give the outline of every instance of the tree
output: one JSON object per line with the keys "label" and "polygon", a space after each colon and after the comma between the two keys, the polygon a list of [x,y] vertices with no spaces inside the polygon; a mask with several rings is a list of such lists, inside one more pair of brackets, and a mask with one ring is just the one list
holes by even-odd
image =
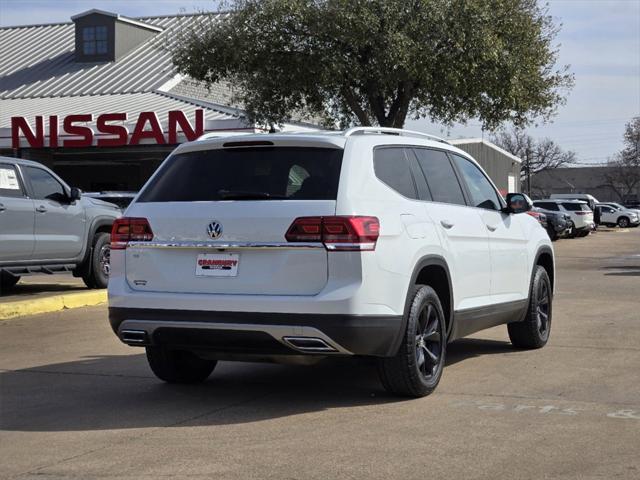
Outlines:
{"label": "tree", "polygon": [[179,72],[210,85],[219,81],[231,81],[236,87],[236,100],[245,106],[251,121],[268,124],[282,124],[298,111],[321,118],[326,125],[350,126],[354,124],[402,127],[408,116],[447,123],[477,118],[490,130],[506,120],[523,127],[535,118],[549,118],[564,101],[565,92],[573,86],[573,77],[566,66],[556,70],[557,50],[553,42],[558,30],[547,10],[533,0],[239,0],[232,5],[230,14],[205,18],[178,38],[173,60]]}
{"label": "tree", "polygon": [[551,139],[545,138],[536,140],[522,129],[514,128],[510,131],[502,131],[495,135],[492,139],[494,143],[510,153],[520,158],[523,162],[521,172],[521,180],[526,186],[527,193],[531,195],[531,179],[534,175],[543,171],[550,170],[571,164],[576,161],[576,154],[572,151],[565,151]]}
{"label": "tree", "polygon": [[627,198],[632,196],[640,185],[640,117],[636,117],[626,124],[623,142],[623,149],[614,156],[608,163],[608,171],[605,175],[605,185],[611,188],[618,196],[621,202],[625,202]]}

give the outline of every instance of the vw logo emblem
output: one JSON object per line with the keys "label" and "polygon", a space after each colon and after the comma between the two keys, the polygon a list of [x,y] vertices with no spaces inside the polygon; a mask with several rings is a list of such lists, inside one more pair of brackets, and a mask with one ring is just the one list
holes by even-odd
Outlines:
{"label": "vw logo emblem", "polygon": [[216,221],[214,221],[209,224],[207,228],[207,232],[210,238],[215,239],[219,238],[222,235],[223,231],[222,225]]}

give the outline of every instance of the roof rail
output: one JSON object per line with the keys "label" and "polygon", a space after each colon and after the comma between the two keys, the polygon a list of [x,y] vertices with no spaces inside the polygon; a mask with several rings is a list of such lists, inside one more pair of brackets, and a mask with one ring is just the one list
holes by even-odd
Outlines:
{"label": "roof rail", "polygon": [[347,137],[360,134],[383,134],[413,137],[420,137],[451,145],[447,141],[439,137],[433,135],[415,131],[388,127],[353,127],[343,131],[343,136]]}

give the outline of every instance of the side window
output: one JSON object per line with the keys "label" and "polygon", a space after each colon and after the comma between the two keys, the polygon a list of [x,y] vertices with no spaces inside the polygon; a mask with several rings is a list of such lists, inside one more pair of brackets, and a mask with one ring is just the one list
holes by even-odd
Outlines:
{"label": "side window", "polygon": [[374,150],[374,168],[376,177],[403,196],[413,199],[417,199],[416,189],[407,159],[403,147],[378,148]]}
{"label": "side window", "polygon": [[418,159],[418,163],[426,179],[433,201],[461,205],[466,205],[463,193],[454,170],[446,154],[442,151],[418,148],[414,150]]}
{"label": "side window", "polygon": [[63,203],[66,198],[66,195],[63,187],[54,177],[44,170],[33,167],[25,167],[24,169],[32,187],[33,191],[33,195],[35,199],[47,199]]}
{"label": "side window", "polygon": [[9,197],[24,197],[24,193],[21,186],[18,178],[16,169],[12,165],[0,164],[0,196]]}
{"label": "side window", "polygon": [[497,192],[483,173],[477,166],[470,161],[458,155],[452,155],[453,158],[465,179],[471,195],[471,204],[476,207],[493,210],[500,210],[501,204]]}

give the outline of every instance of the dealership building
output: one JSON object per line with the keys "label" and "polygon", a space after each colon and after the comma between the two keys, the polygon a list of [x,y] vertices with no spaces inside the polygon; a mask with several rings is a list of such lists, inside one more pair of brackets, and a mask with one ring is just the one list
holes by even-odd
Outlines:
{"label": "dealership building", "polygon": [[[70,184],[86,191],[139,189],[168,154],[180,143],[195,139],[204,134],[227,135],[231,132],[263,132],[266,128],[249,122],[245,113],[233,100],[233,85],[221,83],[209,87],[177,73],[171,59],[172,46],[180,33],[192,27],[206,16],[202,14],[131,18],[95,9],[73,16],[68,23],[0,28],[0,155],[21,157],[38,161],[50,167]],[[482,164],[502,192],[518,190],[520,160],[486,141],[464,139],[450,142],[471,154]],[[316,129],[315,125],[300,121],[284,124],[283,131],[297,131]]]}

